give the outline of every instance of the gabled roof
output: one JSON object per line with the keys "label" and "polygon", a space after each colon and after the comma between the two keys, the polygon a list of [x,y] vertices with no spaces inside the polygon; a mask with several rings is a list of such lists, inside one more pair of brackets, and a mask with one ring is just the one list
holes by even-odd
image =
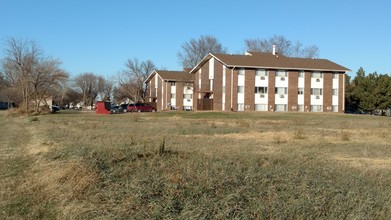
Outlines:
{"label": "gabled roof", "polygon": [[195,67],[189,73],[194,73],[195,72],[210,59],[213,57],[228,67],[236,67],[259,68],[281,69],[294,70],[301,70],[324,71],[341,71],[345,72],[352,71],[347,68],[326,59],[295,58],[283,56],[284,55],[273,55],[272,53],[254,52],[246,52],[246,55],[217,54],[210,53]]}
{"label": "gabled roof", "polygon": [[190,74],[189,72],[183,71],[178,71],[160,70],[154,70],[148,77],[145,81],[144,83],[146,83],[150,81],[156,73],[157,74],[164,80],[169,81],[174,81],[179,82],[177,81],[183,82],[194,81],[194,75]]}

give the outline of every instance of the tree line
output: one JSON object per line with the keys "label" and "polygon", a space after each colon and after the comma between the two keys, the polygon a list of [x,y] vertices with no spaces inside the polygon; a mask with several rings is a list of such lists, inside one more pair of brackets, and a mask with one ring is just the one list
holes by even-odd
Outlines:
{"label": "tree line", "polygon": [[[112,101],[118,103],[128,100],[135,102],[143,102],[146,98],[146,88],[144,82],[148,76],[156,67],[152,60],[140,61],[136,58],[129,59],[125,62],[124,67],[119,73],[109,78],[90,72],[81,73],[71,78],[68,72],[60,67],[62,62],[58,59],[47,56],[35,41],[13,38],[5,39],[5,46],[4,55],[1,59],[0,72],[0,100],[15,103],[23,112],[41,112],[50,97],[54,103],[61,106],[82,103],[86,106],[92,106],[96,100]],[[248,39],[244,41],[246,51],[272,52],[272,45],[277,45],[278,53],[286,56],[307,57],[317,57],[320,49],[316,46],[305,46],[300,42],[293,43],[282,36],[275,35],[266,39]],[[177,55],[178,63],[184,68],[193,68],[209,53],[227,53],[227,49],[213,36],[206,35],[183,43]]]}
{"label": "tree line", "polygon": [[345,101],[346,111],[350,112],[363,113],[363,112],[372,113],[376,110],[385,110],[391,108],[391,77],[387,74],[378,74],[377,72],[366,74],[364,70],[361,66],[357,72],[356,71],[356,76],[352,79],[348,76],[346,77],[345,88]]}

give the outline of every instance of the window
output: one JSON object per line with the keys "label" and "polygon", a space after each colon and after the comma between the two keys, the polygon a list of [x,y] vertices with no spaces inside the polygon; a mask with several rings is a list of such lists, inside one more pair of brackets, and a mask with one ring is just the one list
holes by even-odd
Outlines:
{"label": "window", "polygon": [[244,93],[244,86],[239,86],[237,87],[238,89],[238,93]]}
{"label": "window", "polygon": [[171,82],[171,86],[175,86],[176,84],[176,82]]}
{"label": "window", "polygon": [[300,71],[298,75],[300,79],[301,78],[304,78],[304,71]]}
{"label": "window", "polygon": [[332,90],[333,96],[338,96],[338,89],[334,89]]}
{"label": "window", "polygon": [[300,112],[304,112],[304,105],[297,105],[297,111]]}
{"label": "window", "polygon": [[279,70],[276,72],[276,76],[279,77],[287,77],[287,71],[285,70]]}
{"label": "window", "polygon": [[311,88],[311,95],[318,95],[316,96],[322,95],[322,89],[320,88]]}
{"label": "window", "polygon": [[339,74],[337,73],[333,73],[333,77],[334,79],[338,79],[339,78]]}
{"label": "window", "polygon": [[286,95],[287,93],[287,87],[276,87],[275,90],[275,94],[280,95]]}
{"label": "window", "polygon": [[310,108],[311,112],[322,112],[322,105],[311,105]]}
{"label": "window", "polygon": [[298,95],[303,95],[304,93],[304,88],[298,88]]}
{"label": "window", "polygon": [[192,94],[183,94],[183,99],[192,99]]}
{"label": "window", "polygon": [[322,78],[322,75],[324,75],[320,72],[313,72],[312,74],[312,78],[314,78],[318,79]]}
{"label": "window", "polygon": [[267,88],[269,87],[255,87],[255,93],[258,94],[267,94]]}
{"label": "window", "polygon": [[256,72],[256,76],[266,77],[267,75],[267,73],[265,69],[257,69]]}
{"label": "window", "polygon": [[255,106],[255,111],[268,111],[268,105],[266,104],[255,104],[254,108]]}
{"label": "window", "polygon": [[244,111],[244,104],[242,103],[238,103],[238,111]]}
{"label": "window", "polygon": [[333,105],[332,108],[333,113],[334,112],[338,112],[338,105]]}
{"label": "window", "polygon": [[175,99],[176,97],[176,93],[171,93],[171,99]]}
{"label": "window", "polygon": [[285,104],[276,104],[275,107],[275,111],[287,111],[287,105]]}
{"label": "window", "polygon": [[245,71],[245,70],[246,69],[242,68],[240,69],[239,70],[238,75],[244,75]]}

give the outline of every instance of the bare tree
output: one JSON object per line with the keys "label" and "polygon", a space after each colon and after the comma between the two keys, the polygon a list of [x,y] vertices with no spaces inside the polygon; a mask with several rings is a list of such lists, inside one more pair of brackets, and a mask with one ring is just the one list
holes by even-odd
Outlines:
{"label": "bare tree", "polygon": [[29,111],[31,104],[35,111],[39,111],[39,106],[42,100],[50,96],[51,96],[50,91],[57,87],[68,78],[68,74],[59,67],[61,63],[60,61],[44,56],[42,51],[34,41],[20,40],[12,38],[6,40],[5,58],[2,61],[2,66],[4,78],[8,85],[9,89],[19,93],[21,98],[17,104],[25,111]]}
{"label": "bare tree", "polygon": [[120,89],[127,92],[126,96],[135,102],[141,101],[145,101],[145,95],[147,89],[144,82],[152,71],[156,68],[154,64],[151,60],[141,62],[136,58],[133,59],[128,59],[125,65],[126,67],[118,77],[119,87],[123,87]]}
{"label": "bare tree", "polygon": [[102,85],[104,80],[105,79],[100,76],[98,76],[92,73],[84,73],[75,77],[74,81],[74,85],[82,94],[82,99],[84,106],[92,106],[94,103],[98,95],[102,90]]}
{"label": "bare tree", "polygon": [[275,35],[267,39],[245,39],[245,46],[247,51],[272,52],[273,45],[276,45],[277,53],[283,55],[291,57],[316,58],[319,56],[319,49],[316,45],[308,46],[303,48],[303,44],[298,41],[294,44],[283,36]]}
{"label": "bare tree", "polygon": [[198,39],[192,39],[188,42],[183,43],[181,47],[181,51],[177,53],[178,61],[182,66],[184,68],[192,68],[196,66],[208,53],[226,53],[227,51],[215,37],[207,35],[208,36],[202,36]]}

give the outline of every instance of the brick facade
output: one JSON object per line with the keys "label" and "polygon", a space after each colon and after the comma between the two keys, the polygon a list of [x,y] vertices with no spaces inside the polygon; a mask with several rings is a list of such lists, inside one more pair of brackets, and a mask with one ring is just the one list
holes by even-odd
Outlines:
{"label": "brick facade", "polygon": [[345,109],[344,106],[345,102],[344,101],[345,95],[344,97],[345,81],[345,74],[341,73],[339,75],[339,83],[338,88],[339,86],[338,93],[338,111],[339,113],[343,113]]}
{"label": "brick facade", "polygon": [[288,88],[288,111],[297,111],[298,95],[298,76],[299,72],[297,71],[289,71],[288,76],[289,87]]}
{"label": "brick facade", "polygon": [[244,93],[245,91],[244,98],[244,104],[245,106],[244,111],[254,111],[255,95],[254,91],[255,87],[255,69],[246,69],[245,72],[245,88]]}
{"label": "brick facade", "polygon": [[221,111],[222,109],[222,95],[223,75],[223,64],[222,64],[216,60],[215,59],[214,66],[214,71],[213,90],[213,110]]}
{"label": "brick facade", "polygon": [[332,99],[333,85],[333,73],[329,72],[325,72],[323,75],[323,112],[332,112]]}
{"label": "brick facade", "polygon": [[304,112],[308,112],[310,111],[311,101],[311,77],[312,73],[307,71],[305,71],[304,76]]}

